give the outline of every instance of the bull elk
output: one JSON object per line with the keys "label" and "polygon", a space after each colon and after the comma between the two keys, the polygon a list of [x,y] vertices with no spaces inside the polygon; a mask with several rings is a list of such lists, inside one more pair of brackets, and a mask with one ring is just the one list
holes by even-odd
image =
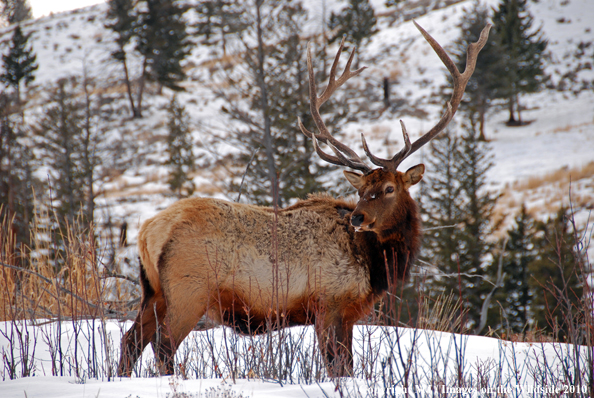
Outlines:
{"label": "bull elk", "polygon": [[[485,27],[478,41],[468,46],[465,72],[461,73],[443,49],[428,33],[415,23],[417,27],[452,75],[454,88],[444,114],[433,128],[411,144],[403,123],[404,148],[389,160],[371,154],[363,135],[362,142],[366,155],[377,168],[370,167],[351,149],[330,134],[319,113],[320,108],[341,85],[364,69],[350,70],[354,52],[350,56],[342,75],[336,80],[336,72],[344,42],[340,46],[331,69],[329,82],[322,95],[318,97],[309,47],[307,54],[311,113],[319,134],[311,133],[298,121],[301,131],[312,139],[315,150],[324,161],[363,172],[344,171],[346,178],[358,190],[359,200],[355,203],[322,195],[313,195],[285,209],[275,209],[206,198],[191,198],[179,201],[145,222],[140,229],[138,240],[142,294],[141,308],[135,321],[122,340],[119,374],[128,377],[144,348],[150,341],[158,358],[161,374],[172,374],[174,370],[174,355],[179,345],[205,314],[217,322],[231,326],[241,333],[257,334],[275,327],[298,325],[314,325],[330,376],[352,375],[352,337],[354,324],[368,313],[393,282],[405,279],[419,251],[421,232],[417,207],[407,190],[423,178],[424,165],[419,164],[403,172],[396,170],[401,162],[428,142],[447,126],[457,109],[476,64],[477,55],[487,41],[490,24]],[[318,141],[327,144],[335,154],[328,154],[320,148]]]}

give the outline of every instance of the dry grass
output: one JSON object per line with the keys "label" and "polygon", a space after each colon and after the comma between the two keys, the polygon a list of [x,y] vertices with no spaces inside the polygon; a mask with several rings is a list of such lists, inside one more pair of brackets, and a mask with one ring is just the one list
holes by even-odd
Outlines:
{"label": "dry grass", "polygon": [[99,249],[101,245],[92,228],[84,230],[78,225],[68,226],[65,231],[58,232],[62,239],[51,239],[52,234],[47,225],[55,225],[55,215],[45,211],[39,211],[32,228],[32,246],[36,249],[17,247],[14,240],[12,220],[4,216],[0,221],[0,321],[19,319],[51,318],[56,319],[103,317],[109,314],[123,318],[128,310],[127,303],[133,299],[127,289],[122,288],[123,278],[116,269],[110,270],[102,263],[102,254]]}
{"label": "dry grass", "polygon": [[530,330],[523,334],[519,333],[515,334],[512,334],[508,336],[504,334],[502,336],[498,336],[502,339],[508,340],[515,343],[520,343],[518,342],[527,343],[551,343],[556,341],[554,337],[549,333],[547,333],[539,329],[534,330]]}
{"label": "dry grass", "polygon": [[[574,208],[583,208],[590,209],[594,208],[594,161],[581,167],[571,168],[566,167],[545,175],[531,178],[516,183],[504,189],[495,209],[495,219],[510,221],[512,216],[517,213],[523,203],[527,205],[527,209],[530,214],[536,215],[551,214],[555,212],[563,205],[567,206],[570,198]],[[503,222],[499,233],[503,234],[507,223]]]}
{"label": "dry grass", "polygon": [[560,184],[564,187],[568,187],[571,182],[575,182],[582,179],[594,177],[594,161],[578,168],[562,168],[552,173],[542,176],[529,178],[528,180],[516,183],[513,187],[514,190],[524,191],[537,189],[547,184]]}
{"label": "dry grass", "polygon": [[459,299],[456,295],[452,293],[448,295],[442,293],[434,302],[425,297],[419,309],[419,320],[416,327],[420,329],[426,329],[447,332],[458,332],[463,330],[463,323],[467,310],[463,310]]}
{"label": "dry grass", "polygon": [[556,128],[551,132],[555,133],[560,133],[569,132],[578,129],[578,128],[592,126],[593,122],[584,122],[586,123],[576,124],[577,125],[571,124]]}

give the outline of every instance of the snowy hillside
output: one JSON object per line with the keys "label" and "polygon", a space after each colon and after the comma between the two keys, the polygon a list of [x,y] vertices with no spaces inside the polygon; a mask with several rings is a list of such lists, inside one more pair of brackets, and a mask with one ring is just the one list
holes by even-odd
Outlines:
{"label": "snowy hillside", "polygon": [[[550,61],[547,72],[551,77],[550,88],[536,95],[521,97],[526,108],[523,118],[534,121],[525,127],[511,128],[504,125],[507,115],[503,108],[489,114],[486,134],[492,145],[495,163],[490,176],[490,186],[505,193],[499,204],[499,213],[510,217],[524,201],[537,217],[546,217],[562,203],[568,204],[570,186],[580,225],[584,226],[594,200],[594,109],[593,32],[594,4],[591,0],[543,0],[529,3],[537,27],[541,26],[549,41]],[[175,200],[168,194],[165,170],[160,165],[164,158],[165,110],[172,93],[165,89],[161,96],[154,92],[147,93],[145,119],[131,121],[128,117],[121,67],[109,57],[115,48],[111,32],[104,28],[106,5],[102,4],[27,22],[24,31],[33,32],[33,45],[40,65],[35,82],[28,91],[27,114],[35,117],[41,110],[40,106],[46,98],[43,90],[60,78],[85,75],[96,82],[98,90],[116,99],[111,106],[116,115],[102,127],[110,134],[137,145],[137,153],[124,173],[99,182],[96,191],[104,192],[97,200],[99,207],[97,217],[104,218],[108,208],[112,219],[127,220],[132,228],[129,240],[134,241],[135,226]],[[429,128],[439,117],[441,105],[436,94],[445,81],[445,69],[410,21],[391,24],[382,0],[374,0],[381,30],[362,53],[362,59],[373,60],[363,78],[376,83],[379,96],[381,81],[386,74],[397,81],[394,91],[428,113],[429,117],[402,116],[413,139]],[[225,125],[225,117],[208,87],[207,62],[211,56],[208,48],[196,46],[186,64],[189,80],[183,84],[187,91],[180,95],[180,101],[187,107],[195,127],[194,136],[196,142],[206,141],[209,132]],[[378,156],[392,155],[402,144],[398,121],[387,114],[373,120],[361,120],[345,125],[346,141],[360,150],[359,133],[364,131],[372,149]],[[418,22],[446,48],[458,34],[457,24],[464,8],[470,8],[469,0],[417,17]],[[198,171],[194,177],[200,195],[221,195],[211,175]],[[320,8],[316,1],[306,1],[311,20],[307,30],[313,35],[319,29]],[[5,28],[0,34],[0,51],[4,52],[11,33]],[[425,154],[421,151],[404,163],[403,168],[418,162]],[[139,60],[132,58],[130,68],[133,77],[139,74]],[[207,158],[218,151],[230,150],[221,146],[202,153]],[[328,3],[330,9],[340,8],[340,2]],[[487,5],[496,6],[497,0],[488,0]],[[585,81],[590,87],[583,89]]]}

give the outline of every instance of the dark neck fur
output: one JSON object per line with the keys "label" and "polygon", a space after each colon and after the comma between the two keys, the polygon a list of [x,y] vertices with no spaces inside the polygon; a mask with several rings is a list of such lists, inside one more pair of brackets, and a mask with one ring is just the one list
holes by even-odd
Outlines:
{"label": "dark neck fur", "polygon": [[417,214],[416,205],[413,201],[414,208],[410,209],[399,216],[395,215],[391,228],[383,231],[379,235],[373,232],[356,233],[356,239],[360,241],[365,249],[370,277],[370,284],[375,295],[380,295],[399,280],[405,280],[410,273],[410,269],[416,260],[420,247],[420,221]]}

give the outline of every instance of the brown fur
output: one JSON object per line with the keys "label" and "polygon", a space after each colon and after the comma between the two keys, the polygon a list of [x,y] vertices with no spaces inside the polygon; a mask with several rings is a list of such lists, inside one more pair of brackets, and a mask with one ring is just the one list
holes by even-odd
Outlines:
{"label": "brown fur", "polygon": [[[352,331],[354,323],[370,311],[375,302],[395,280],[405,278],[418,252],[420,229],[416,206],[408,193],[411,172],[392,174],[378,168],[365,177],[354,173],[346,177],[360,182],[359,193],[362,199],[357,204],[320,195],[311,197],[285,209],[279,210],[212,199],[194,198],[181,200],[144,223],[141,228],[138,243],[142,267],[143,301],[138,317],[123,339],[119,375],[130,375],[136,360],[150,341],[161,362],[161,373],[172,374],[175,350],[204,314],[243,333],[260,333],[272,328],[296,325],[315,325],[319,343],[326,357],[330,375],[344,375],[352,372]],[[358,233],[350,223],[353,214],[358,214],[365,220]],[[387,183],[393,185],[396,192],[383,195]]]}

